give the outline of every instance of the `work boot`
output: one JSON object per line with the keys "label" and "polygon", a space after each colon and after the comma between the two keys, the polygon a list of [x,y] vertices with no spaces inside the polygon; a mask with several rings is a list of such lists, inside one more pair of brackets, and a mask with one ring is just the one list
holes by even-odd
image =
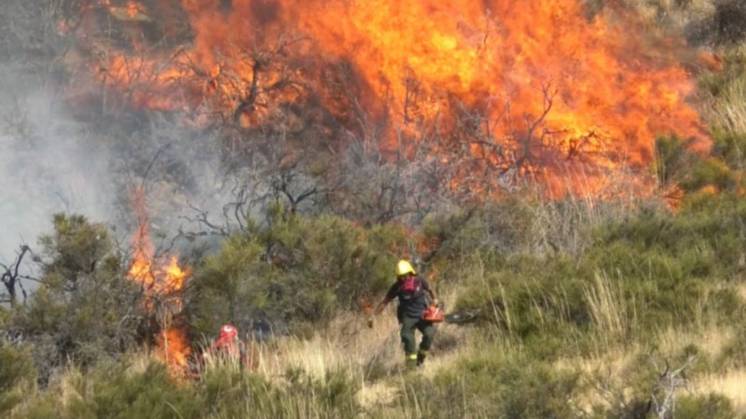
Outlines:
{"label": "work boot", "polygon": [[419,365],[419,358],[418,354],[414,353],[410,354],[407,354],[405,360],[405,365],[408,370],[411,370],[415,368]]}
{"label": "work boot", "polygon": [[421,351],[418,352],[417,356],[417,360],[416,364],[418,367],[424,364],[427,354],[426,352],[421,350]]}

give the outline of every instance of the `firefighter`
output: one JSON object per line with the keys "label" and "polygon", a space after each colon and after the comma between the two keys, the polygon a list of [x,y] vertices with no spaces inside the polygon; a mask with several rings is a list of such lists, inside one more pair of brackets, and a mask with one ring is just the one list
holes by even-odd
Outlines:
{"label": "firefighter", "polygon": [[[410,262],[406,260],[401,260],[397,263],[396,270],[397,281],[391,286],[383,300],[379,303],[374,312],[375,316],[380,314],[388,303],[397,297],[399,301],[397,316],[400,326],[400,334],[405,353],[405,362],[408,368],[422,365],[432,344],[436,329],[433,321],[423,318],[431,306],[437,306],[437,298],[426,280],[418,276]],[[418,348],[416,343],[415,328],[422,333],[422,339]]]}
{"label": "firefighter", "polygon": [[231,324],[225,324],[220,329],[219,336],[213,342],[205,353],[205,358],[208,359],[212,357],[218,356],[226,358],[239,360],[242,366],[244,363],[245,353],[243,344],[240,340],[237,328]]}

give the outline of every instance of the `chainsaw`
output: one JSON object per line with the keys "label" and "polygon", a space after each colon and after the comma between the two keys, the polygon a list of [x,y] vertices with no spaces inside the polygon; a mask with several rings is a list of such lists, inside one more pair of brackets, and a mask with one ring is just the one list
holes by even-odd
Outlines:
{"label": "chainsaw", "polygon": [[[437,305],[430,305],[424,312],[422,316],[423,320],[434,323],[439,323],[444,322],[450,324],[462,325],[470,323],[476,320],[479,316],[479,310],[463,310],[453,313],[445,314],[442,303]],[[367,323],[369,328],[373,327],[373,317],[368,317]]]}
{"label": "chainsaw", "polygon": [[433,323],[439,323],[444,322],[454,324],[465,324],[474,321],[478,318],[479,312],[478,310],[462,310],[458,312],[452,313],[445,315],[442,303],[437,305],[430,305],[425,311],[422,316],[423,320]]}
{"label": "chainsaw", "polygon": [[426,310],[422,313],[422,320],[432,323],[439,323],[444,321],[445,317],[444,313],[442,309],[439,305],[431,304],[433,305],[428,306]]}

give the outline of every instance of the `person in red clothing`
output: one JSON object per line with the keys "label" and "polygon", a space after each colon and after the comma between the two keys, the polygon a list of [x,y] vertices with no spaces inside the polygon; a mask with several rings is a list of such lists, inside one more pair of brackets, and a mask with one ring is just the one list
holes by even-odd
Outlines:
{"label": "person in red clothing", "polygon": [[240,362],[241,367],[248,366],[245,346],[239,338],[239,333],[237,328],[231,324],[226,324],[221,327],[218,336],[206,350],[203,355],[204,360],[207,361],[212,359],[225,360],[229,359],[236,360]]}
{"label": "person in red clothing", "polygon": [[242,344],[238,337],[238,331],[236,327],[230,324],[226,324],[221,327],[218,338],[213,342],[210,348],[210,352],[215,353],[222,353],[229,356],[241,356],[241,348]]}

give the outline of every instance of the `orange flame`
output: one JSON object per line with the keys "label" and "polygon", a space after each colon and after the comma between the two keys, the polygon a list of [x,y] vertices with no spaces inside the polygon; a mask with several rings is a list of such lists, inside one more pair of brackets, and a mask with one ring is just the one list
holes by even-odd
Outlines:
{"label": "orange flame", "polygon": [[149,225],[145,203],[145,195],[142,189],[136,189],[132,195],[132,200],[138,221],[138,228],[133,238],[133,260],[127,276],[143,286],[146,307],[152,311],[156,310],[156,302],[164,312],[163,316],[166,321],[162,330],[156,338],[157,355],[175,370],[182,371],[187,367],[187,360],[191,351],[186,331],[183,327],[171,325],[174,316],[178,315],[182,308],[182,301],[179,293],[183,288],[190,275],[189,270],[179,265],[178,257],[171,256],[162,261],[157,260],[150,236]]}
{"label": "orange flame", "polygon": [[[246,126],[264,123],[282,104],[320,102],[341,123],[354,128],[351,108],[358,106],[390,126],[380,145],[386,151],[403,146],[412,148],[425,142],[437,161],[449,161],[457,170],[450,187],[488,193],[492,185],[511,176],[540,180],[554,196],[569,192],[603,194],[618,182],[623,169],[632,168],[635,189],[650,187],[652,180],[645,170],[654,157],[654,138],[665,133],[696,139],[694,149],[707,150],[710,144],[695,109],[686,101],[695,88],[694,80],[677,57],[684,44],[674,39],[643,35],[632,15],[620,13],[588,17],[580,0],[416,0],[340,0],[318,1],[296,0],[180,0],[181,11],[188,19],[191,37],[169,49],[149,47],[133,36],[130,48],[114,49],[92,72],[104,85],[123,92],[135,107],[186,112],[197,122],[206,122],[217,114]],[[163,28],[177,27],[176,12],[161,16]],[[174,7],[176,0],[150,0],[150,9]],[[128,10],[144,10],[141,5],[129,1]]]}
{"label": "orange flame", "polygon": [[188,364],[188,358],[191,352],[191,348],[188,340],[183,330],[178,328],[170,327],[160,333],[156,340],[156,344],[159,349],[159,354],[166,363],[179,371],[184,371]]}

